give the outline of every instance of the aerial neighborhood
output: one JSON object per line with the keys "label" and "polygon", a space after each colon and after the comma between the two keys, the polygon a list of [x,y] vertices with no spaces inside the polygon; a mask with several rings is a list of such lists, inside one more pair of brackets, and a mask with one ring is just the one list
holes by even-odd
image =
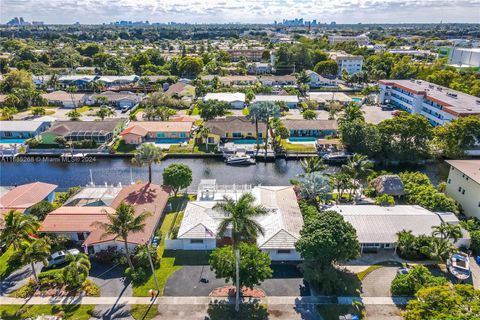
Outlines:
{"label": "aerial neighborhood", "polygon": [[480,319],[480,28],[478,24],[401,25],[339,24],[295,19],[266,24],[195,24],[119,21],[109,24],[44,25],[41,21],[26,22],[21,16],[0,27],[0,319],[470,319]]}

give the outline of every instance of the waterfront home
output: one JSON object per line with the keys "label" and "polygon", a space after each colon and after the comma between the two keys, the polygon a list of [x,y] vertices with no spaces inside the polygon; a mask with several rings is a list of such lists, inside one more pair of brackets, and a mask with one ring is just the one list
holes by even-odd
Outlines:
{"label": "waterfront home", "polygon": [[[362,251],[376,252],[380,249],[387,249],[396,250],[396,243],[398,240],[398,233],[404,230],[411,231],[413,235],[417,236],[424,235],[431,235],[433,227],[439,226],[442,222],[456,225],[460,224],[458,218],[452,213],[442,213],[432,212],[417,205],[401,205],[389,206],[367,205],[337,205],[329,209],[337,212],[343,216],[345,220],[352,224],[356,231],[358,239],[362,247]],[[457,247],[465,246],[468,247],[470,240],[468,234],[464,231],[464,236],[456,243]]]}
{"label": "waterfront home", "polygon": [[446,162],[450,165],[450,169],[447,181],[446,190],[446,194],[453,198],[460,204],[465,215],[469,217],[474,217],[480,219],[480,160],[447,160]]}
{"label": "waterfront home", "polygon": [[107,119],[102,121],[56,121],[48,130],[41,134],[41,139],[43,144],[57,144],[56,139],[58,137],[62,137],[68,141],[79,141],[90,140],[100,144],[111,141],[121,130],[124,124],[124,120],[118,119]]}
{"label": "waterfront home", "polygon": [[287,107],[290,108],[297,108],[298,106],[299,101],[298,96],[294,95],[256,95],[252,102],[252,103],[259,102],[264,102],[262,101],[277,103],[277,102],[281,102],[286,103]]}
{"label": "waterfront home", "polygon": [[[117,108],[132,107],[141,102],[143,98],[143,94],[138,94],[127,91],[116,92],[112,91],[104,91],[106,92],[92,94],[88,96],[85,100],[85,104],[89,105],[100,104],[111,104]],[[103,100],[106,99],[106,101]]]}
{"label": "waterfront home", "polygon": [[[217,144],[221,141],[234,140],[253,140],[257,138],[255,127],[255,124],[249,119],[245,117],[233,116],[232,117],[218,118],[204,122],[204,126],[210,130],[210,134],[208,138],[208,144]],[[266,124],[259,122],[258,125],[258,138],[261,139],[266,131]]]}
{"label": "waterfront home", "polygon": [[245,105],[245,94],[240,92],[231,93],[229,92],[226,92],[222,93],[207,93],[203,99],[204,102],[211,100],[216,100],[228,103],[232,109],[243,109]]}
{"label": "waterfront home", "polygon": [[116,195],[109,205],[87,205],[83,206],[83,202],[77,202],[78,206],[63,206],[49,213],[43,222],[39,230],[41,232],[67,236],[73,241],[82,246],[86,252],[93,253],[105,250],[111,247],[115,247],[120,251],[124,250],[124,241],[120,238],[114,239],[114,236],[109,236],[103,237],[104,230],[93,224],[96,222],[108,222],[107,213],[113,214],[120,203],[124,202],[133,206],[136,215],[145,212],[152,214],[145,219],[145,226],[143,231],[129,234],[127,239],[129,248],[133,250],[138,245],[144,245],[150,243],[158,226],[169,198],[169,190],[162,186],[154,184],[142,183],[123,187]]}
{"label": "waterfront home", "polygon": [[42,201],[46,201],[53,203],[55,197],[54,190],[59,186],[52,184],[39,182],[35,182],[17,186],[4,192],[0,198],[0,217],[12,210],[18,211],[26,214],[32,206]]}
{"label": "waterfront home", "polygon": [[187,142],[191,135],[193,124],[191,121],[145,121],[143,122],[132,122],[121,134],[126,144],[138,145],[144,142],[148,141],[165,143],[169,143]]}
{"label": "waterfront home", "polygon": [[108,88],[113,87],[119,87],[131,85],[135,84],[139,79],[139,76],[135,75],[129,75],[127,76],[102,76],[95,80],[97,81],[101,81],[104,85],[104,86]]}
{"label": "waterfront home", "polygon": [[168,86],[168,88],[165,92],[165,94],[174,97],[181,99],[193,99],[195,96],[195,87],[192,85],[186,83],[178,82],[176,83]]}
{"label": "waterfront home", "polygon": [[263,75],[258,77],[258,81],[263,84],[262,85],[271,87],[275,87],[280,86],[278,87],[287,86],[296,86],[297,82],[296,81],[296,77],[291,75]]}
{"label": "waterfront home", "polygon": [[37,88],[39,87],[46,86],[50,80],[52,76],[50,75],[37,75],[39,76],[33,75],[32,78],[33,83],[34,83]]}
{"label": "waterfront home", "polygon": [[352,102],[352,100],[349,96],[344,93],[340,92],[309,92],[308,94],[308,98],[318,103],[320,105],[319,106],[323,107],[329,103],[334,102],[339,103],[343,105],[345,105],[350,102]]}
{"label": "waterfront home", "polygon": [[242,193],[250,192],[255,198],[255,204],[264,206],[270,211],[267,215],[256,217],[257,222],[265,231],[265,235],[259,235],[256,240],[259,249],[269,254],[273,261],[296,261],[302,260],[294,245],[300,237],[300,230],[303,224],[303,220],[293,187],[289,186],[259,186],[255,187],[247,186],[222,186],[216,185],[215,180],[202,180],[198,189],[197,200],[188,203],[181,222],[176,239],[164,241],[166,248],[185,250],[212,250],[231,241],[229,234],[218,234],[219,223],[227,216],[223,213],[213,209],[215,204],[226,196],[234,199],[240,197]]}
{"label": "waterfront home", "polygon": [[338,67],[337,76],[341,76],[342,71],[345,70],[350,75],[352,75],[362,71],[363,61],[363,56],[359,55],[353,55],[342,51],[336,52],[330,52],[329,57],[337,63]]}
{"label": "waterfront home", "polygon": [[12,120],[10,121],[0,121],[0,142],[4,143],[8,143],[9,141],[13,141],[19,143],[24,141],[18,141],[36,137],[37,137],[51,126],[51,121],[41,121],[19,120]]}
{"label": "waterfront home", "polygon": [[292,119],[287,119],[282,121],[285,126],[290,132],[290,137],[318,137],[333,136],[337,134],[338,126],[336,120],[314,120]]}
{"label": "waterfront home", "polygon": [[89,88],[90,83],[94,81],[99,76],[91,75],[67,75],[63,76],[58,77],[58,83],[63,87],[73,86],[76,87],[81,90],[85,90]]}
{"label": "waterfront home", "polygon": [[326,78],[311,70],[306,70],[307,75],[310,77],[310,82],[308,83],[310,88],[316,88],[328,86],[333,87],[337,85],[335,80]]}
{"label": "waterfront home", "polygon": [[83,105],[87,96],[82,93],[69,93],[65,91],[57,90],[59,91],[54,91],[49,93],[41,94],[42,97],[47,100],[49,104],[59,106],[66,108],[75,108]]}

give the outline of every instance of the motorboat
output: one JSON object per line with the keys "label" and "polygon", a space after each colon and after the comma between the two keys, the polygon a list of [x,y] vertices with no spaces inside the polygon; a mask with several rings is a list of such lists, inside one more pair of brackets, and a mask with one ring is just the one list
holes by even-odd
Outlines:
{"label": "motorboat", "polygon": [[332,153],[328,153],[322,156],[322,158],[325,162],[330,163],[346,163],[352,156],[353,158],[353,153],[338,152],[334,152]]}
{"label": "motorboat", "polygon": [[467,254],[460,252],[451,255],[447,262],[447,266],[450,273],[460,280],[465,280],[469,278],[471,273],[470,271],[469,262],[469,258]]}
{"label": "motorboat", "polygon": [[237,153],[233,155],[227,157],[225,161],[227,165],[251,165],[256,163],[255,159],[248,155],[244,153]]}

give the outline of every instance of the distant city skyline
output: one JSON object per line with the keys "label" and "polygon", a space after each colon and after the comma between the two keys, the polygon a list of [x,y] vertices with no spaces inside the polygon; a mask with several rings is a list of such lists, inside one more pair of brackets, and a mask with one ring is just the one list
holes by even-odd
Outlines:
{"label": "distant city skyline", "polygon": [[27,21],[43,21],[47,24],[72,24],[78,22],[84,24],[103,24],[121,20],[134,21],[144,21],[166,23],[170,22],[189,23],[271,23],[285,19],[303,18],[305,20],[315,20],[319,23],[329,23],[335,21],[340,24],[347,23],[437,23],[441,22],[478,23],[480,19],[480,0],[321,0],[317,1],[291,0],[245,0],[241,1],[219,0],[185,0],[180,2],[175,0],[105,0],[101,1],[91,0],[42,0],[0,0],[1,23],[5,23],[15,17],[22,17]]}

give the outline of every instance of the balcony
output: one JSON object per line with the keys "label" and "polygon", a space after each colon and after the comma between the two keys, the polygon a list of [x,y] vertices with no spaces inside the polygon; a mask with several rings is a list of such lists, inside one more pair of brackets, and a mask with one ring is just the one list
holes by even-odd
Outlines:
{"label": "balcony", "polygon": [[414,98],[413,97],[406,94],[394,88],[391,92],[393,94],[397,94],[397,95],[410,101],[413,101]]}
{"label": "balcony", "polygon": [[390,95],[390,99],[396,103],[396,104],[400,105],[410,113],[414,112],[413,111],[413,106],[410,104],[399,99],[392,95],[391,97]]}

